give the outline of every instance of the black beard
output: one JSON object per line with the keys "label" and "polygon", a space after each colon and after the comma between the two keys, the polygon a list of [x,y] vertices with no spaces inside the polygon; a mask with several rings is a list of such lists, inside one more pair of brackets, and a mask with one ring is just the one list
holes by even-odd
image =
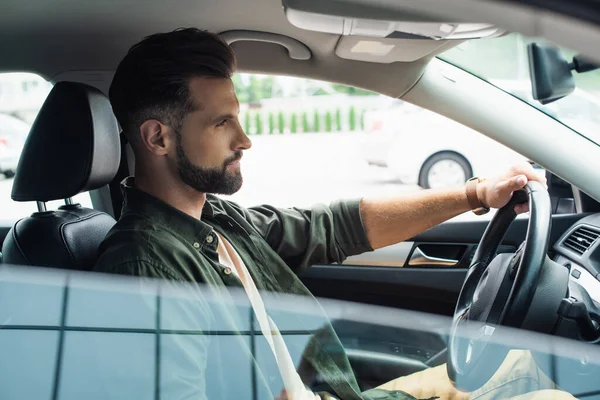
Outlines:
{"label": "black beard", "polygon": [[207,193],[229,195],[236,193],[241,188],[243,181],[242,174],[238,171],[227,171],[227,166],[231,163],[241,158],[242,152],[238,150],[234,155],[225,160],[222,167],[206,168],[195,165],[189,160],[185,154],[181,141],[181,136],[177,133],[177,149],[177,167],[180,178],[186,184],[201,193]]}

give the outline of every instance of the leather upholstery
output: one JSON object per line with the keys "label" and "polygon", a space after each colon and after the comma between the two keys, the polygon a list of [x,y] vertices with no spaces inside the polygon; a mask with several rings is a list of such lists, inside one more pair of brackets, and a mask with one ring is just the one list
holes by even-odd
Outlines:
{"label": "leather upholstery", "polygon": [[[17,170],[13,187],[12,198],[17,201],[45,201],[69,198],[79,193],[107,185],[114,177],[119,166],[120,158],[119,130],[108,99],[97,89],[80,83],[60,82],[53,89],[41,109],[26,142]],[[62,206],[56,211],[38,212],[17,222],[7,235],[2,248],[2,263],[41,266],[82,270],[90,270],[96,261],[98,248],[108,232],[116,222],[110,215],[75,204]]]}
{"label": "leather upholstery", "polygon": [[98,90],[85,84],[70,82],[60,82],[55,85],[42,107],[32,127],[25,144],[15,175],[12,192],[12,199],[16,201],[46,201],[63,199],[72,197],[79,193],[98,188],[110,182],[115,175],[119,166],[120,154],[119,129],[108,98]]}
{"label": "leather upholstery", "polygon": [[43,266],[67,269],[90,270],[93,266],[97,256],[97,249],[108,232],[116,222],[110,215],[101,212],[84,208],[79,205],[70,205],[56,211],[40,212],[17,222],[7,236],[3,245],[3,254],[4,263],[26,265]]}

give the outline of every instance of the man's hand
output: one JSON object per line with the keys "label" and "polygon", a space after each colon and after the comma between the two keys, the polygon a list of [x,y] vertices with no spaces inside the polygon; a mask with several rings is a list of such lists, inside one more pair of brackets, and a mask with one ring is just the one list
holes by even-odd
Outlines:
{"label": "man's hand", "polygon": [[[513,166],[504,174],[496,178],[489,179],[479,183],[477,186],[477,192],[479,200],[485,205],[491,208],[502,208],[509,202],[513,195],[513,192],[521,189],[530,181],[537,181],[547,186],[546,178],[538,172],[528,162],[524,162]],[[528,212],[528,204],[520,204],[515,206],[515,211],[517,214]]]}
{"label": "man's hand", "polygon": [[[363,224],[369,243],[374,250],[380,248],[408,240],[430,228],[470,210],[471,206],[467,200],[465,186],[450,189],[430,190],[425,190],[413,193],[404,194],[395,198],[381,199],[374,199],[362,198],[360,205],[360,212]],[[530,164],[524,163],[512,167],[502,176],[479,182],[476,187],[478,199],[483,205],[496,208],[501,208],[507,204],[515,191],[523,188],[529,180],[534,180],[546,185],[546,180],[536,172]],[[528,211],[528,205],[519,205],[514,207],[517,213],[522,213]]]}

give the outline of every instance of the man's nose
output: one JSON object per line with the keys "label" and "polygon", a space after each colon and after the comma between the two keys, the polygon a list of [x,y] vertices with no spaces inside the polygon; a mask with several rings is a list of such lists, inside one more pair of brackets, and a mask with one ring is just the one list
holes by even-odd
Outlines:
{"label": "man's nose", "polygon": [[240,126],[238,130],[238,136],[237,134],[238,142],[236,148],[237,149],[246,150],[252,147],[252,142],[249,137],[244,131],[241,126]]}

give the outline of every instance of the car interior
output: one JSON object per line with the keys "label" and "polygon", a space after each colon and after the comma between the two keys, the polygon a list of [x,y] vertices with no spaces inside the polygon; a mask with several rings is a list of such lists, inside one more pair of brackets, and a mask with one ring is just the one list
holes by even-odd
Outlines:
{"label": "car interior", "polygon": [[[130,46],[150,34],[191,26],[219,33],[235,50],[238,71],[304,77],[354,86],[398,98],[453,119],[511,148],[545,168],[548,180],[548,198],[539,199],[540,188],[532,187],[521,200],[537,206],[528,218],[496,217],[491,225],[488,220],[449,221],[396,245],[350,258],[342,265],[316,265],[301,274],[302,282],[318,297],[456,317],[465,295],[465,279],[472,275],[470,267],[483,258],[534,250],[522,250],[522,243],[535,243],[539,266],[546,265],[558,274],[553,283],[560,282],[555,307],[570,293],[585,306],[585,313],[563,312],[560,325],[554,320],[531,325],[528,329],[596,343],[600,337],[600,188],[593,160],[600,160],[600,147],[548,115],[483,80],[435,57],[467,40],[483,40],[513,31],[546,38],[600,58],[594,38],[600,38],[600,25],[588,21],[573,32],[572,19],[584,18],[576,6],[572,15],[561,14],[552,29],[543,21],[557,10],[535,15],[539,2],[487,2],[453,1],[432,7],[433,1],[365,2],[277,0],[178,1],[177,6],[159,0],[122,2],[62,0],[57,2],[31,1],[8,1],[0,17],[0,71],[32,71],[55,84],[30,131],[13,181],[12,200],[36,203],[39,211],[21,218],[15,225],[0,227],[2,264],[37,266],[88,272],[94,264],[96,249],[119,217],[122,198],[119,186],[122,179],[133,174],[133,153],[123,138],[106,96],[114,70]],[[335,321],[334,325],[347,351],[362,388],[370,388],[393,378],[447,362],[452,351],[459,351],[444,334],[416,334],[407,328],[368,330],[359,322]],[[461,28],[439,37],[431,29],[459,20]],[[90,192],[94,209],[84,207],[71,200],[81,192]],[[57,200],[66,203],[55,210],[47,207],[47,202]],[[392,357],[379,357],[382,348],[395,350]],[[534,14],[539,21],[535,29],[530,26]],[[501,3],[507,12],[494,12]],[[538,283],[539,270],[531,282]],[[510,110],[510,117],[497,110]]]}

